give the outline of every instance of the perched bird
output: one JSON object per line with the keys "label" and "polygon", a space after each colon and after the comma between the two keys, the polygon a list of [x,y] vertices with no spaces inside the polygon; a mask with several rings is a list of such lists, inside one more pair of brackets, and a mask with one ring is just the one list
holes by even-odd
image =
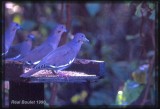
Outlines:
{"label": "perched bird", "polygon": [[9,26],[5,32],[5,37],[4,35],[5,39],[4,37],[5,41],[5,48],[3,49],[5,49],[2,54],[2,55],[7,54],[8,51],[13,41],[17,30],[22,28],[20,26],[18,23],[12,22],[11,22]]}
{"label": "perched bird", "polygon": [[80,49],[82,44],[84,43],[82,42],[89,42],[89,41],[85,36],[83,33],[77,33],[72,40],[68,43],[64,45],[59,47],[55,50],[53,50],[41,60],[39,64],[37,65],[30,71],[21,75],[20,77],[28,77],[35,73],[36,72],[42,69],[48,69],[52,70],[53,73],[56,73],[61,70],[65,69],[71,65],[76,57]]}
{"label": "perched bird", "polygon": [[17,60],[22,58],[28,54],[32,47],[32,41],[34,41],[35,37],[34,35],[30,34],[28,35],[26,40],[20,43],[10,47],[10,48],[8,52],[5,57],[7,61],[8,60]]}
{"label": "perched bird", "polygon": [[38,64],[42,58],[46,56],[50,51],[51,53],[51,51],[56,49],[60,41],[60,39],[63,33],[67,31],[65,25],[59,24],[47,39],[47,40],[44,41],[43,44],[42,44],[34,49],[27,55],[23,58],[18,61],[23,61],[27,63],[27,62],[29,63],[30,61],[30,64]]}

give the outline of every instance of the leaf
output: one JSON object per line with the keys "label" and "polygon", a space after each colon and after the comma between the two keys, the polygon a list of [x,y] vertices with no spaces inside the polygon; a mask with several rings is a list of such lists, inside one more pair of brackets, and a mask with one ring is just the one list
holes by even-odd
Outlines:
{"label": "leaf", "polygon": [[148,3],[149,8],[154,9],[155,8],[155,4],[153,3]]}
{"label": "leaf", "polygon": [[43,36],[47,36],[47,29],[45,27],[41,26],[39,29]]}
{"label": "leaf", "polygon": [[126,38],[126,40],[131,40],[136,38],[132,35],[127,35]]}
{"label": "leaf", "polygon": [[26,21],[22,22],[22,25],[21,25],[24,30],[31,30],[37,25],[34,21],[30,20],[24,20]]}
{"label": "leaf", "polygon": [[140,84],[146,84],[147,80],[147,75],[148,67],[147,63],[145,66],[145,64],[141,66],[140,65],[139,69],[138,69],[132,73],[132,78],[133,76],[134,81],[138,82]]}
{"label": "leaf", "polygon": [[117,94],[116,101],[116,103],[114,104],[119,105],[123,105],[121,104],[126,105],[125,100],[125,98],[123,96],[123,91],[119,90]]}
{"label": "leaf", "polygon": [[50,29],[52,29],[56,26],[54,25],[57,25],[57,23],[53,21],[48,21],[44,23],[44,26]]}
{"label": "leaf", "polygon": [[135,34],[137,35],[128,35],[126,36],[126,40],[129,40],[127,41],[135,39],[139,37],[139,34]]}
{"label": "leaf", "polygon": [[88,3],[85,5],[88,11],[91,16],[95,16],[100,9],[100,4],[94,3]]}
{"label": "leaf", "polygon": [[154,20],[155,20],[155,11],[154,9],[149,17],[149,19]]}
{"label": "leaf", "polygon": [[19,24],[23,23],[22,22],[22,16],[18,14],[16,14],[13,19],[13,22],[15,22]]}
{"label": "leaf", "polygon": [[127,5],[129,7],[131,5],[132,1],[125,1],[125,5]]}
{"label": "leaf", "polygon": [[[125,83],[124,87],[121,93],[122,95],[121,99],[122,103],[118,105],[128,105],[135,101],[136,100],[137,100],[144,88],[144,86],[137,83],[137,82],[129,80],[128,79]],[[117,99],[119,98],[117,97],[116,101],[119,101]],[[118,94],[117,95],[118,97]]]}
{"label": "leaf", "polygon": [[73,103],[77,103],[78,102],[80,98],[79,94],[74,95],[71,99],[72,104]]}
{"label": "leaf", "polygon": [[141,4],[139,4],[136,9],[135,15],[139,17],[141,17],[142,16],[141,11]]}
{"label": "leaf", "polygon": [[88,94],[87,91],[83,90],[80,94],[75,94],[75,95],[71,97],[71,102],[75,104],[76,103],[79,101],[84,102],[84,101],[86,98]]}
{"label": "leaf", "polygon": [[52,13],[52,9],[50,7],[46,7],[45,10],[48,15],[51,15]]}
{"label": "leaf", "polygon": [[88,94],[87,91],[83,90],[80,95],[80,101],[83,102],[84,102],[84,101],[86,98]]}

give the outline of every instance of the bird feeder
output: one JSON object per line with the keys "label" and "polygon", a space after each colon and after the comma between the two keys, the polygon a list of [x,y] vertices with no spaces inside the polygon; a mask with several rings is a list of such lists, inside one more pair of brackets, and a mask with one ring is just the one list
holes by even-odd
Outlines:
{"label": "bird feeder", "polygon": [[[20,75],[27,72],[32,69],[32,66],[27,66],[20,62],[14,61],[5,61],[4,70],[4,80],[5,80],[9,81],[10,85],[9,94],[9,106],[14,107],[18,106],[19,107],[29,106],[32,107],[43,107],[44,105],[43,103],[39,105],[37,100],[43,101],[44,99],[44,83],[80,83],[91,82],[95,82],[102,78],[103,78],[105,71],[105,62],[103,61],[92,60],[82,59],[75,59],[72,65],[63,71],[59,71],[57,75],[55,75],[49,70],[41,70],[39,71],[27,78],[21,78]],[[29,101],[30,100],[35,105],[20,104],[12,103],[15,101],[21,101],[19,100]]]}

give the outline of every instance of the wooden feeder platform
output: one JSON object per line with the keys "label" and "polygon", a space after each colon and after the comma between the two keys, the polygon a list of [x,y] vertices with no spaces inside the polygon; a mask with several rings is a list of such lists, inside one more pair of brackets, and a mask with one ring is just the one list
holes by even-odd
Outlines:
{"label": "wooden feeder platform", "polygon": [[20,75],[27,72],[32,69],[33,66],[29,66],[25,65],[21,62],[15,61],[7,61],[7,60],[3,62],[3,66],[4,70],[3,75],[4,73],[4,81],[9,81],[10,86],[9,93],[9,107],[44,107],[44,104],[36,104],[32,105],[22,104],[16,104],[12,102],[13,100],[17,101],[24,100],[29,100],[33,101],[40,100],[44,100],[44,84],[46,83],[50,84],[48,83],[76,83],[95,82],[102,78],[103,78],[105,71],[105,62],[103,61],[92,60],[82,59],[75,59],[75,60],[72,65],[63,71],[59,71],[57,75],[55,75],[49,70],[40,70],[29,77],[27,78],[21,78]]}
{"label": "wooden feeder platform", "polygon": [[50,71],[52,70],[40,70],[34,74],[27,78],[22,78],[18,77],[23,73],[26,73],[32,69],[32,66],[26,66],[22,64],[24,63],[13,61],[5,61],[5,80],[18,81],[32,83],[43,83],[60,82],[85,82],[92,81],[90,82],[96,81],[100,78],[104,76],[105,68],[105,63],[102,61],[90,60],[80,59],[76,59],[71,66],[63,71],[59,71],[57,75],[55,75]]}

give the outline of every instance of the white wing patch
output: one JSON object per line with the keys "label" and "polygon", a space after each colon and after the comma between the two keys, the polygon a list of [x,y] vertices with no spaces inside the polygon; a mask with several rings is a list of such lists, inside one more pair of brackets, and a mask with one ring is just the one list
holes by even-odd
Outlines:
{"label": "white wing patch", "polygon": [[12,59],[16,59],[20,57],[21,55],[20,54],[15,57]]}
{"label": "white wing patch", "polygon": [[2,56],[8,53],[8,51],[4,52],[6,53],[2,53]]}
{"label": "white wing patch", "polygon": [[75,58],[71,60],[70,59],[69,63],[63,65],[57,66],[49,65],[50,67],[54,69],[54,68],[58,68],[65,67],[69,65],[73,62]]}
{"label": "white wing patch", "polygon": [[27,61],[25,63],[29,65],[31,65],[31,63]]}
{"label": "white wing patch", "polygon": [[41,60],[34,62],[33,64],[35,65],[39,63],[40,61]]}

